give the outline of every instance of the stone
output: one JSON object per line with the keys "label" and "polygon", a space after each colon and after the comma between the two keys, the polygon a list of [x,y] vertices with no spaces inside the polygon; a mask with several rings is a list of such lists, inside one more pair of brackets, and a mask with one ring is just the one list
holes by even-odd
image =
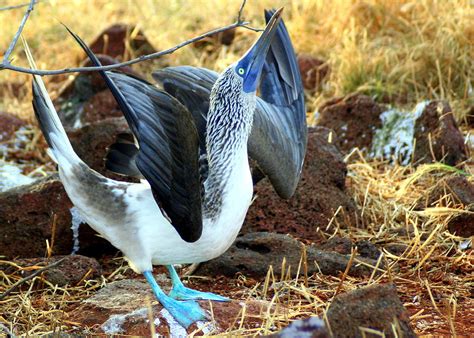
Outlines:
{"label": "stone", "polygon": [[[4,256],[9,259],[18,258],[44,257],[46,252],[46,241],[48,240],[54,255],[63,255],[72,253],[74,245],[70,210],[72,205],[57,175],[53,175],[28,185],[17,187],[0,194],[0,255]],[[117,251],[104,239],[97,236],[95,231],[85,224],[81,224],[79,233],[80,253],[89,256],[98,256],[104,253],[113,253]]]}
{"label": "stone", "polygon": [[223,32],[216,33],[203,39],[197,41],[192,44],[193,47],[197,49],[204,50],[208,52],[214,52],[216,48],[223,45],[230,46],[234,40],[235,36],[235,28],[233,29],[227,30]]}
{"label": "stone", "polygon": [[362,331],[365,328],[381,332],[387,337],[417,337],[410,325],[409,313],[404,307],[398,296],[396,288],[392,283],[387,285],[372,285],[342,294],[336,296],[332,302],[326,314],[329,323],[330,329],[334,337],[376,337],[381,336]]}
{"label": "stone", "polygon": [[[100,264],[93,258],[87,257],[80,255],[71,255],[67,256],[54,256],[50,258],[41,258],[15,259],[14,263],[23,268],[26,268],[32,266],[46,266],[54,263],[61,259],[66,258],[58,265],[48,269],[41,275],[52,284],[60,286],[70,285],[72,286],[76,285],[83,280],[86,275],[88,279],[99,277],[101,275],[102,271]],[[2,268],[6,274],[13,273],[14,268],[10,265]],[[23,277],[26,277],[35,272],[35,270],[24,269],[22,272]]]}
{"label": "stone", "polygon": [[110,26],[100,33],[98,37],[90,44],[90,49],[97,54],[104,54],[123,61],[139,56],[153,53],[157,51],[148,40],[142,31],[135,26],[119,23]]}
{"label": "stone", "polygon": [[308,146],[301,179],[294,195],[288,200],[281,199],[275,192],[268,179],[264,179],[255,186],[255,194],[256,198],[249,209],[241,233],[265,231],[287,234],[310,241],[322,240],[317,228],[326,228],[336,211],[340,208],[335,220],[343,227],[349,224],[356,225],[358,210],[352,198],[346,194],[345,182],[347,167],[343,160],[343,156],[335,144],[328,141],[330,131],[322,127],[308,129]]}
{"label": "stone", "polygon": [[379,258],[381,252],[375,245],[368,241],[364,240],[358,241],[354,243],[348,238],[334,237],[319,246],[321,249],[327,251],[334,251],[346,255],[350,255],[353,247],[357,247],[357,252],[360,256],[376,260]]}
{"label": "stone", "polygon": [[[196,272],[197,275],[215,276],[220,275],[231,277],[238,273],[242,273],[247,276],[258,277],[265,277],[271,265],[275,275],[282,275],[282,263],[285,259],[285,273],[290,266],[290,275],[295,276],[301,261],[303,250],[303,243],[287,235],[259,232],[261,233],[249,233],[237,238],[231,248],[222,255],[210,261],[201,264]],[[320,273],[337,276],[346,269],[350,255],[344,255],[339,253],[320,250],[316,246],[312,245],[306,247],[308,267],[308,274]],[[372,270],[366,266],[354,263],[348,273],[353,276],[369,276]],[[361,260],[375,267],[377,261],[356,256]]]}
{"label": "stone", "polygon": [[297,60],[300,71],[303,84],[305,89],[313,92],[317,90],[321,89],[323,83],[330,73],[330,69],[328,63],[320,59],[311,56],[309,55],[303,54],[297,56]]}
{"label": "stone", "polygon": [[[108,89],[100,74],[96,72],[88,72],[86,73],[80,73],[75,77],[68,81],[62,88],[58,96],[53,102],[58,113],[65,128],[76,128],[80,127],[84,124],[99,121],[111,117],[120,117],[122,114],[119,109],[112,94]],[[111,65],[120,62],[108,55],[97,55],[102,65]],[[135,76],[140,76],[129,67],[120,67],[118,71]],[[81,63],[81,67],[87,67],[92,66],[91,60],[87,59]]]}
{"label": "stone", "polygon": [[6,142],[12,138],[17,130],[22,127],[26,125],[26,122],[15,116],[11,114],[4,112],[0,112],[0,143]]}
{"label": "stone", "polygon": [[344,152],[348,152],[352,149],[356,147],[362,150],[371,150],[372,141],[375,131],[382,126],[380,115],[384,111],[384,107],[375,102],[372,98],[359,94],[352,94],[347,96],[333,99],[326,102],[319,108],[319,116],[316,122],[319,126],[323,126],[334,130],[338,137],[338,145]]}
{"label": "stone", "polygon": [[69,138],[73,147],[77,154],[89,167],[110,178],[118,180],[130,180],[123,176],[114,174],[106,169],[104,159],[107,153],[107,148],[115,142],[117,135],[130,132],[128,125],[124,117],[117,118],[110,118],[93,123],[86,124],[79,128],[67,130]]}
{"label": "stone", "polygon": [[[79,306],[68,313],[68,320],[78,323],[81,331],[74,332],[80,334],[89,333],[100,334],[115,334],[141,336],[149,336],[151,332],[151,324],[148,319],[150,315],[153,316],[153,325],[156,333],[166,336],[185,336],[198,328],[202,328],[200,334],[218,334],[225,331],[235,323],[239,325],[243,307],[245,306],[246,319],[244,327],[254,327],[261,324],[260,313],[267,310],[270,306],[270,302],[260,301],[246,301],[232,300],[228,302],[212,302],[212,321],[206,322],[199,322],[190,326],[187,330],[178,324],[174,319],[156,300],[149,285],[143,280],[127,279],[110,283],[91,297],[83,301]],[[157,275],[158,283],[166,293],[170,288],[170,281],[162,275]],[[209,301],[199,301],[200,305],[206,312],[210,312]],[[147,307],[147,298],[152,306]],[[281,310],[274,308],[276,312]]]}
{"label": "stone", "polygon": [[329,338],[331,337],[325,325],[324,321],[317,317],[310,317],[305,319],[293,321],[290,325],[283,329],[279,332],[266,337],[279,338],[292,338],[296,337],[301,338]]}
{"label": "stone", "polygon": [[454,204],[459,206],[461,211],[459,214],[449,219],[448,224],[449,231],[461,237],[469,237],[474,235],[474,184],[465,176],[455,174],[441,179],[417,204],[416,208],[419,210],[429,207],[443,206],[448,207],[448,206],[452,207]]}
{"label": "stone", "polygon": [[451,107],[446,101],[430,101],[425,107],[420,117],[416,120],[414,137],[416,142],[413,158],[414,162],[419,164],[423,163],[442,162],[453,166],[467,159],[467,148],[464,142],[464,138],[455,121]]}

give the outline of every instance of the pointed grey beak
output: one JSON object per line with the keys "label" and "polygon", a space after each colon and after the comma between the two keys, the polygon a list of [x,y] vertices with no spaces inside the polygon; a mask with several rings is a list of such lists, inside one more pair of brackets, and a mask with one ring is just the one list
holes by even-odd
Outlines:
{"label": "pointed grey beak", "polygon": [[283,8],[279,8],[273,15],[269,21],[264,31],[260,37],[239,62],[237,66],[245,69],[243,88],[246,93],[255,92],[260,80],[261,73],[264,65],[267,54],[273,38],[277,30],[280,21]]}

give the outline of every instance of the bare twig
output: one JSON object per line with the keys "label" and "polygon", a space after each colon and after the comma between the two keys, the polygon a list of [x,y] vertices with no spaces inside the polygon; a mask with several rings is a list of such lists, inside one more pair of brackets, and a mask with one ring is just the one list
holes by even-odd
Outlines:
{"label": "bare twig", "polygon": [[26,23],[30,14],[33,10],[34,6],[36,0],[31,0],[29,4],[28,8],[25,13],[18,29],[13,39],[4,55],[3,62],[3,64],[7,65],[9,64],[9,60],[8,59],[14,48],[17,42]]}
{"label": "bare twig", "polygon": [[28,276],[20,280],[15,283],[7,290],[4,293],[0,294],[0,300],[1,300],[7,296],[17,288],[24,283],[31,279],[32,279],[43,272],[49,269],[57,266],[64,261],[67,257],[64,257],[59,260],[49,265],[35,271],[35,272]]}
{"label": "bare twig", "polygon": [[[247,25],[249,23],[242,20],[242,12],[245,6],[246,0],[243,0],[242,4],[239,10],[237,20],[232,24],[212,30],[200,35],[180,43],[173,47],[161,51],[146,55],[141,56],[131,60],[115,64],[103,66],[69,68],[53,70],[36,70],[12,65],[6,58],[3,61],[0,65],[0,70],[9,70],[24,73],[44,76],[45,75],[54,75],[79,72],[107,71],[158,58],[162,56],[174,53],[177,50],[183,47],[205,38],[222,32],[240,27],[255,31],[260,31]],[[24,25],[28,16],[26,14],[12,44],[13,48]],[[32,6],[35,0],[32,0],[30,5]],[[9,53],[4,56],[8,56],[11,52],[9,47]]]}
{"label": "bare twig", "polygon": [[[25,7],[30,5],[32,3],[24,3],[22,4],[9,6],[3,7],[0,8],[0,11],[6,11],[20,8]],[[36,4],[41,1],[39,0],[35,0],[34,4],[35,3]]]}

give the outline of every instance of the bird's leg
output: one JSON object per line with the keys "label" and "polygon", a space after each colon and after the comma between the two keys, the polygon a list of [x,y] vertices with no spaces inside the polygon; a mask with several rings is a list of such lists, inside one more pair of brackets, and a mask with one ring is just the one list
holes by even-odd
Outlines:
{"label": "bird's leg", "polygon": [[173,265],[167,265],[168,270],[172,281],[172,289],[169,296],[175,299],[186,300],[202,300],[225,301],[229,301],[229,299],[209,292],[203,292],[191,289],[184,286],[179,277]]}
{"label": "bird's leg", "polygon": [[170,297],[163,292],[156,282],[151,271],[145,271],[143,274],[150,285],[156,297],[163,307],[170,312],[172,316],[176,319],[179,324],[186,328],[187,328],[196,321],[205,320],[207,319],[206,314],[200,307],[198,303],[193,301],[179,301]]}

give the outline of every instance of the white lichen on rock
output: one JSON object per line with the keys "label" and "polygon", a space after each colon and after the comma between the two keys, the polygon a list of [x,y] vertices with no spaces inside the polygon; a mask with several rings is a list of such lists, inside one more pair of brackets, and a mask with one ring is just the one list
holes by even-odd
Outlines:
{"label": "white lichen on rock", "polygon": [[101,328],[105,334],[116,334],[124,332],[123,327],[124,323],[129,319],[139,319],[147,317],[148,309],[146,308],[141,308],[130,313],[124,314],[120,314],[110,316],[101,326]]}
{"label": "white lichen on rock", "polygon": [[73,248],[71,254],[76,254],[80,248],[79,235],[79,228],[81,223],[84,223],[84,221],[80,214],[78,209],[77,208],[73,206],[70,210],[71,215],[72,219],[71,220],[71,227],[73,234]]}
{"label": "white lichen on rock", "polygon": [[0,192],[9,190],[18,186],[25,185],[33,183],[36,180],[30,177],[29,177],[22,174],[22,169],[18,165],[0,160]]}
{"label": "white lichen on rock", "polygon": [[398,161],[403,165],[407,165],[410,161],[414,148],[414,137],[416,120],[420,117],[422,113],[429,101],[424,101],[417,104],[414,110],[410,112],[393,109],[388,110],[381,114],[382,127],[375,131],[372,143],[371,156]]}

